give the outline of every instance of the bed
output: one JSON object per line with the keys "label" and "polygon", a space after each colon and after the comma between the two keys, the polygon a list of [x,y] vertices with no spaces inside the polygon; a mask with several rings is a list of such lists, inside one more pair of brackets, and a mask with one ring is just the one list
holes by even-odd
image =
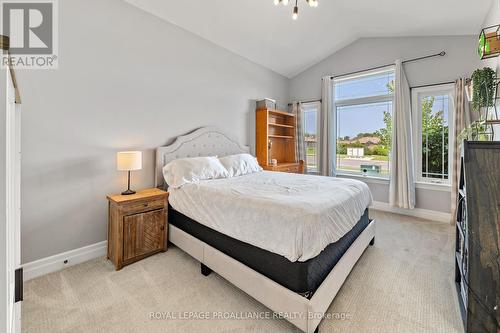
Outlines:
{"label": "bed", "polygon": [[[207,274],[212,270],[275,312],[286,314],[285,318],[304,332],[313,332],[352,268],[368,245],[373,242],[375,234],[375,222],[369,219],[367,206],[371,203],[371,195],[361,182],[313,176],[266,172],[202,182],[170,191],[169,224],[169,241],[201,262],[202,273]],[[157,148],[156,173],[156,185],[165,188],[162,169],[167,163],[177,158],[204,156],[223,156],[249,152],[247,148],[220,130],[210,127],[199,129],[187,135],[179,137],[170,146]]]}

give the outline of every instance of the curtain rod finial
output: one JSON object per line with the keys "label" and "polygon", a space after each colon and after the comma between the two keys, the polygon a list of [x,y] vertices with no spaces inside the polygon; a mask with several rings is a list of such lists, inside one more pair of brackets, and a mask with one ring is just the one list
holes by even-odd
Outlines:
{"label": "curtain rod finial", "polygon": [[439,53],[440,56],[444,56],[447,54],[445,53],[447,52],[443,51]]}

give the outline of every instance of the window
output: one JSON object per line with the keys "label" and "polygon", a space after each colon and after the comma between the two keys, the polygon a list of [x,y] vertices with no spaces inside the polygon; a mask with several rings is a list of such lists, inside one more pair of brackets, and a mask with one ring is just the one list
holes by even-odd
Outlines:
{"label": "window", "polygon": [[450,182],[450,164],[452,153],[450,147],[452,147],[453,133],[452,127],[453,123],[453,112],[451,112],[453,105],[453,85],[441,85],[432,87],[412,89],[414,135],[415,151],[415,164],[416,178],[417,182],[443,183],[445,184]]}
{"label": "window", "polygon": [[318,155],[319,151],[318,142],[319,116],[320,108],[321,104],[317,102],[313,102],[309,103],[302,103],[303,117],[303,122],[304,140],[304,144],[306,152],[306,164],[308,173],[318,173],[318,162],[319,164]]}
{"label": "window", "polygon": [[356,174],[375,177],[389,177],[389,163],[392,135],[392,112],[394,81],[395,77],[393,65],[381,70],[366,72],[352,76],[340,78],[334,81],[334,88],[337,136],[336,141],[336,171],[340,174]]}

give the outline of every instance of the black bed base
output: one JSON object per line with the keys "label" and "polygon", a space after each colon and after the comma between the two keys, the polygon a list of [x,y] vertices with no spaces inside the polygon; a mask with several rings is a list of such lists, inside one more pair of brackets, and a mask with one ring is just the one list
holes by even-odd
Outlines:
{"label": "black bed base", "polygon": [[[200,263],[200,270],[202,275],[204,276],[208,276],[212,273],[212,269],[211,269],[207,266],[202,263]],[[369,244],[371,246],[373,246],[375,242],[375,237],[373,237]]]}
{"label": "black bed base", "polygon": [[[319,286],[351,245],[367,226],[370,222],[367,209],[354,227],[338,241],[327,246],[319,255],[304,262],[292,262],[282,256],[230,237],[203,225],[193,220],[169,206],[168,220],[170,224],[197,238],[227,255],[239,261],[254,270],[293,291],[309,298]],[[201,272],[205,277],[211,273],[211,269],[201,263]],[[375,244],[373,238],[369,245]]]}

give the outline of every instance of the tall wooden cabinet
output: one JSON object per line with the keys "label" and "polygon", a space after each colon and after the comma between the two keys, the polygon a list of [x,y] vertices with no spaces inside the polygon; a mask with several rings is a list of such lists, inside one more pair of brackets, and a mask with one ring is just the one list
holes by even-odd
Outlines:
{"label": "tall wooden cabinet", "polygon": [[466,332],[476,332],[495,333],[500,332],[500,260],[500,142],[469,142],[465,141],[462,148],[461,167],[456,224],[455,278],[460,306]]}
{"label": "tall wooden cabinet", "polygon": [[[298,173],[304,173],[304,161],[298,161],[296,154],[296,119],[295,115],[283,111],[268,109],[256,109],[256,155],[259,163],[265,170]],[[270,164],[273,159],[277,161],[276,165]]]}

